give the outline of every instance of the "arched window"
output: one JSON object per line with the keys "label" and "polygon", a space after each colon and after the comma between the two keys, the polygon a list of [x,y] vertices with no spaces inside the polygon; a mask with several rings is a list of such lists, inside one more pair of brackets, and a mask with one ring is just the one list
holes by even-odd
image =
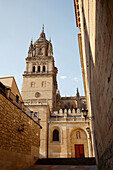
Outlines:
{"label": "arched window", "polygon": [[38,56],[39,55],[43,55],[42,48],[39,48]]}
{"label": "arched window", "polygon": [[40,72],[40,66],[38,66],[38,72]]}
{"label": "arched window", "polygon": [[59,141],[59,131],[55,129],[53,132],[53,141]]}
{"label": "arched window", "polygon": [[44,65],[43,67],[43,72],[47,71],[46,70],[46,67]]}
{"label": "arched window", "polygon": [[33,66],[33,72],[35,72],[35,66]]}

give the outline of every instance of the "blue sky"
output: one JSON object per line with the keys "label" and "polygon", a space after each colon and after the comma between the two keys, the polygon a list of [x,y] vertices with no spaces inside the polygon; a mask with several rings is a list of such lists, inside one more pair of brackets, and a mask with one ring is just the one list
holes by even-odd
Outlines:
{"label": "blue sky", "polygon": [[14,76],[20,91],[21,91],[22,81],[22,75],[25,70],[25,58],[27,57],[28,49],[32,38],[35,42],[39,37],[40,33],[42,29],[42,25],[44,24],[46,37],[47,39],[51,39],[53,45],[53,49],[55,61],[55,64],[58,69],[58,74],[57,78],[58,82],[58,87],[62,96],[74,96],[76,93],[76,88],[78,87],[81,95],[84,95],[84,91],[83,84],[81,67],[80,60],[78,42],[78,36],[79,30],[76,26],[74,11],[74,7],[73,0],[0,0],[0,60],[0,77]]}

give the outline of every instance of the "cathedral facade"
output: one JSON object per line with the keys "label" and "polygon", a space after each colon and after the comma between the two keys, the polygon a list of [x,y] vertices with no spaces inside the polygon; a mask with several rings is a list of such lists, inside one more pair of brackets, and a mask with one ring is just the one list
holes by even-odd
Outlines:
{"label": "cathedral facade", "polygon": [[53,54],[53,49],[52,45],[51,40],[47,41],[44,31],[44,26],[39,38],[35,43],[31,42],[26,60],[26,69],[23,75],[23,81],[21,93],[23,98],[24,104],[32,110],[32,116],[35,120],[40,121],[40,124],[42,127],[40,134],[40,145],[39,158],[66,158],[93,157],[94,155],[92,145],[91,133],[90,124],[90,120],[85,120],[85,119],[82,113],[82,108],[86,108],[86,101],[84,96],[80,96],[78,89],[76,95],[73,97],[63,97],[61,96],[57,86],[57,73],[58,71],[55,65]]}

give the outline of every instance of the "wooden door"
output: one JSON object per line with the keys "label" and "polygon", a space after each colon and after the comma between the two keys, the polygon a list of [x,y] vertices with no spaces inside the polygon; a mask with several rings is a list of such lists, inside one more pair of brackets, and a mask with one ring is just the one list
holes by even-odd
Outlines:
{"label": "wooden door", "polygon": [[75,158],[83,158],[84,156],[84,145],[82,144],[75,144]]}

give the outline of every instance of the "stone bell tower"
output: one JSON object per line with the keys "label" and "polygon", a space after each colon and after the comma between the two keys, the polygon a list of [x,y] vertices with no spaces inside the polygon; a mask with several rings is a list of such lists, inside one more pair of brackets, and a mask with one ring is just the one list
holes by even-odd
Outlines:
{"label": "stone bell tower", "polygon": [[57,73],[57,69],[54,64],[53,50],[51,40],[48,41],[46,38],[44,31],[44,27],[42,27],[42,31],[38,40],[33,44],[32,40],[29,48],[28,55],[26,59],[26,70],[23,75],[23,81],[21,93],[24,101],[24,103],[29,105],[31,103],[35,105],[39,104],[40,103],[48,103],[50,107],[51,110],[54,110],[56,106],[56,96],[57,84],[56,77]]}

